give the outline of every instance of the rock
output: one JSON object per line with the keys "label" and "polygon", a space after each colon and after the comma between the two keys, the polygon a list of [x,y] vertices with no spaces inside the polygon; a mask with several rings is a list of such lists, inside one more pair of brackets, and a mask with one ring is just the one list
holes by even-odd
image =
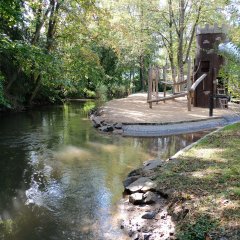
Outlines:
{"label": "rock", "polygon": [[133,193],[135,194],[131,194],[129,197],[129,202],[135,205],[138,204],[144,203],[143,202],[143,193]]}
{"label": "rock", "polygon": [[143,219],[153,219],[157,213],[154,211],[150,212],[148,212],[143,215],[142,216]]}
{"label": "rock", "polygon": [[164,161],[158,160],[151,160],[144,162],[143,172],[144,171],[153,170],[157,168],[162,166],[163,162]]}
{"label": "rock", "polygon": [[124,188],[125,188],[135,181],[140,177],[138,176],[131,176],[133,177],[129,177],[124,180],[123,183]]}
{"label": "rock", "polygon": [[149,204],[155,203],[157,201],[157,197],[156,193],[154,193],[150,191],[146,192],[143,196],[144,200],[144,203]]}
{"label": "rock", "polygon": [[142,174],[142,170],[140,167],[139,169],[135,169],[131,171],[128,175],[128,177],[137,176]]}
{"label": "rock", "polygon": [[154,190],[156,187],[156,185],[150,178],[146,177],[142,177],[138,179],[132,183],[128,186],[127,185],[126,189],[133,193],[136,192],[140,191],[145,192],[152,190]]}
{"label": "rock", "polygon": [[139,234],[137,233],[135,233],[132,237],[133,240],[138,240],[139,238]]}
{"label": "rock", "polygon": [[98,117],[95,116],[91,118],[92,122],[93,122],[93,126],[96,128],[102,127],[101,126],[101,124],[102,120]]}
{"label": "rock", "polygon": [[114,127],[117,129],[122,129],[122,123],[118,123],[114,124]]}
{"label": "rock", "polygon": [[131,229],[128,233],[129,237],[132,237],[134,233]]}
{"label": "rock", "polygon": [[177,205],[175,207],[174,205],[173,211],[171,213],[172,219],[175,221],[179,221],[184,219],[187,214],[188,214],[189,210],[188,208],[185,208],[185,206]]}
{"label": "rock", "polygon": [[144,225],[141,230],[141,232],[145,233],[146,234],[150,233],[153,229],[149,226],[146,226]]}
{"label": "rock", "polygon": [[119,135],[123,133],[123,130],[121,129],[115,129],[114,128],[113,133]]}
{"label": "rock", "polygon": [[156,186],[156,182],[155,184],[151,179],[147,178],[150,180],[146,181],[146,182],[142,188],[141,191],[144,192],[151,191],[155,191]]}
{"label": "rock", "polygon": [[144,240],[149,240],[149,239],[152,234],[150,233],[146,233],[148,234],[144,234]]}
{"label": "rock", "polygon": [[99,130],[103,132],[108,132],[107,126],[103,126],[99,127]]}
{"label": "rock", "polygon": [[120,224],[120,228],[123,229],[125,228],[125,221],[123,219]]}
{"label": "rock", "polygon": [[105,125],[107,126],[103,126],[99,127],[99,130],[103,132],[109,132],[113,131],[113,126],[109,125]]}

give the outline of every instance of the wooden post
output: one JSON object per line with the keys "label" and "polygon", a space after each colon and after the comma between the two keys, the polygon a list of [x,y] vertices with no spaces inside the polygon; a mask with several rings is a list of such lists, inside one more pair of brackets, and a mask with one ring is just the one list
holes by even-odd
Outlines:
{"label": "wooden post", "polygon": [[211,117],[213,116],[214,100],[214,95],[217,93],[214,93],[214,80],[216,80],[217,76],[217,70],[218,69],[214,68],[212,70],[212,83],[210,92],[209,97],[209,116]]}
{"label": "wooden post", "polygon": [[191,86],[191,58],[189,58],[188,61],[188,68],[187,83],[187,90],[188,94],[187,95],[188,107],[188,111],[191,111],[191,94],[190,90]]}
{"label": "wooden post", "polygon": [[148,71],[148,88],[147,101],[150,99],[150,89],[151,81],[149,77],[150,73],[150,71],[151,65]]}
{"label": "wooden post", "polygon": [[[150,65],[148,76],[148,99],[147,97],[148,101],[150,101],[152,100],[152,72],[151,67]],[[149,102],[149,108],[152,108],[152,102]]]}
{"label": "wooden post", "polygon": [[[166,82],[165,84],[166,80],[166,69],[164,65],[163,70],[163,74],[164,88],[164,97],[166,97]],[[164,102],[165,104],[165,99]]]}
{"label": "wooden post", "polygon": [[155,93],[155,79],[153,77],[153,70],[151,70],[152,84],[152,94],[154,97]]}
{"label": "wooden post", "polygon": [[[158,95],[159,89],[158,88],[159,80],[160,76],[159,67],[156,67],[156,81],[155,79],[156,83],[156,100],[158,100]],[[155,103],[158,104],[158,101]]]}

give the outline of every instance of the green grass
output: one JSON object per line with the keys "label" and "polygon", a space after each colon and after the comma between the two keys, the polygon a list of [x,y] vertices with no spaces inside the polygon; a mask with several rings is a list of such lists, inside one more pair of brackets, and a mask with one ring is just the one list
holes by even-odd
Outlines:
{"label": "green grass", "polygon": [[[191,149],[183,154],[176,160],[170,161],[159,170],[159,177],[157,178],[159,189],[168,189],[172,190],[172,201],[177,203],[182,206],[187,206],[189,210],[188,214],[182,219],[176,221],[177,230],[179,239],[205,239],[206,234],[213,234],[213,239],[218,239],[222,236],[228,239],[239,239],[240,233],[240,140],[240,123],[227,127],[205,138]],[[170,212],[173,211],[177,204],[172,204],[169,209]],[[203,218],[206,218],[210,221],[199,221]]]}

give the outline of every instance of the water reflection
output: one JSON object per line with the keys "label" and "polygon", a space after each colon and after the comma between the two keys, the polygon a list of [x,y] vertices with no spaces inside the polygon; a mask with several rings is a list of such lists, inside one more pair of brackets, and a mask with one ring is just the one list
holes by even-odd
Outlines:
{"label": "water reflection", "polygon": [[92,127],[86,116],[86,112],[91,104],[81,108],[78,103],[56,107],[46,108],[25,113],[0,116],[0,239],[27,240],[42,239],[46,240],[51,239],[121,239],[121,233],[112,223],[112,214],[115,204],[120,198],[123,190],[122,181],[129,171],[139,166],[146,160],[158,158],[164,159],[172,155],[178,150],[199,138],[202,134],[192,134],[161,138],[124,138],[117,136],[100,134]]}

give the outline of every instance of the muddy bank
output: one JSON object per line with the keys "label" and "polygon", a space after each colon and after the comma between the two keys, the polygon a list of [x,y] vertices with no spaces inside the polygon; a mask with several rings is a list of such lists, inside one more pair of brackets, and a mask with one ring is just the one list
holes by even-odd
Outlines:
{"label": "muddy bank", "polygon": [[[161,188],[163,186],[158,186],[154,180],[157,178],[157,170],[170,161],[150,160],[151,161],[146,161],[142,167],[129,173],[123,184],[125,189],[125,196],[122,200],[119,206],[120,218],[120,226],[130,239],[135,239],[143,240],[147,239],[152,240],[176,239],[175,221],[183,217],[188,210],[185,206],[180,206],[176,203],[180,200],[175,195],[173,190]],[[175,208],[179,208],[176,213]]]}
{"label": "muddy bank", "polygon": [[239,142],[239,123],[237,123],[217,130],[207,135],[198,141],[180,151],[166,161],[156,160],[146,161],[142,167],[129,173],[123,184],[125,189],[125,197],[121,202],[119,208],[120,216],[119,225],[131,239],[148,239],[152,240],[183,239],[226,240],[235,240],[239,239],[240,230],[239,211],[239,203],[238,180],[239,172],[233,169],[239,169],[239,154],[238,150]]}
{"label": "muddy bank", "polygon": [[217,130],[208,134],[199,140],[184,148],[168,159],[166,160],[159,160],[157,159],[144,162],[143,166],[130,172],[123,182],[124,190],[124,198],[119,202],[118,216],[119,226],[130,239],[139,240],[172,240],[177,239],[177,232],[176,225],[185,218],[191,209],[191,207],[187,202],[187,197],[168,186],[164,186],[157,183],[157,178],[161,177],[159,170],[170,164],[174,164],[174,162],[178,161],[178,157],[192,148],[200,141],[220,130],[220,129]]}

